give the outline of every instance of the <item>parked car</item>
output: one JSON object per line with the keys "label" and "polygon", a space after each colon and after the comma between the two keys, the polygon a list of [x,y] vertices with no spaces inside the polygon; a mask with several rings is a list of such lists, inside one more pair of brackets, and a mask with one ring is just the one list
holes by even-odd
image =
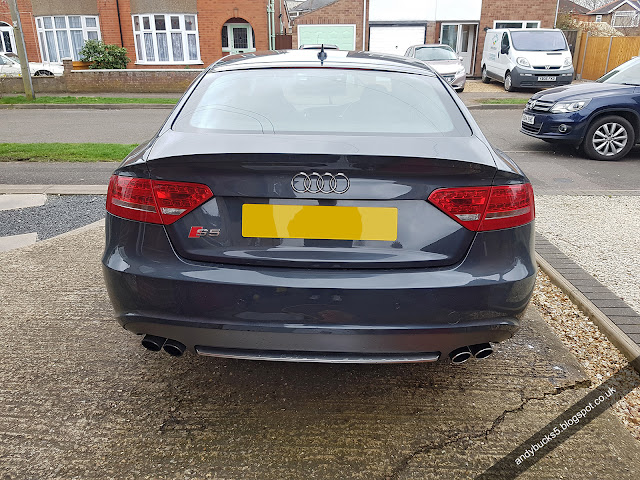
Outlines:
{"label": "parked car", "polygon": [[337,362],[404,362],[435,361],[449,355],[454,363],[491,354],[491,344],[512,337],[532,294],[536,273],[534,254],[534,199],[530,182],[514,162],[492,148],[461,101],[427,65],[414,59],[363,52],[329,51],[321,62],[316,51],[291,50],[225,57],[204,71],[191,85],[154,138],[135,149],[115,171],[108,186],[105,249],[102,263],[107,288],[120,325],[142,337],[144,347],[180,356],[187,348],[195,354],[252,359]]}
{"label": "parked car", "polygon": [[558,29],[526,29],[490,29],[486,33],[481,64],[482,81],[487,84],[493,79],[504,83],[504,89],[509,92],[522,87],[545,88],[570,84],[573,80],[574,72],[571,53],[563,32]]}
{"label": "parked car", "polygon": [[533,95],[524,109],[521,126],[522,133],[550,142],[563,143],[580,147],[584,154],[593,159],[600,160],[618,160],[627,155],[640,138],[640,58],[637,57],[621,65],[594,82],[547,90]]}
{"label": "parked car", "polygon": [[[4,54],[0,54],[0,77],[14,77],[21,76],[21,66],[19,60],[15,57]],[[64,70],[62,65],[47,63],[41,63],[29,62],[29,69],[32,76],[58,76],[62,75]]]}
{"label": "parked car", "polygon": [[466,71],[461,58],[457,56],[453,50],[449,45],[437,44],[426,44],[424,45],[416,45],[409,47],[405,53],[405,56],[415,58],[425,62],[443,77],[457,92],[463,92],[466,82]]}

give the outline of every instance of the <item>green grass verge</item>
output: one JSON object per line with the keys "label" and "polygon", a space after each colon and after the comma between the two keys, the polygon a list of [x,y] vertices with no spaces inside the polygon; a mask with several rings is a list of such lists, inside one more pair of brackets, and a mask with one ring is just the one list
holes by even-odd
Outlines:
{"label": "green grass verge", "polygon": [[505,98],[501,99],[489,99],[479,100],[479,103],[484,104],[506,104],[523,105],[527,103],[529,99],[521,98]]}
{"label": "green grass verge", "polygon": [[8,104],[12,105],[17,104],[173,104],[177,103],[178,98],[135,98],[113,97],[65,96],[42,96],[38,97],[34,100],[28,100],[23,96],[6,96],[0,98],[0,104]]}
{"label": "green grass verge", "polygon": [[0,143],[0,161],[24,161],[47,162],[81,162],[120,161],[138,145],[134,144],[114,144],[92,143]]}

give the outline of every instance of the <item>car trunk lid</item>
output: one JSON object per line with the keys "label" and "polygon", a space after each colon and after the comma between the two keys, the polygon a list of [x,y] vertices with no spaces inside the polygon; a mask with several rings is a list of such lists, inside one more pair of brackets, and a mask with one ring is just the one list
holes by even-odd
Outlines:
{"label": "car trunk lid", "polygon": [[[475,235],[427,201],[429,194],[437,188],[490,185],[497,169],[486,145],[474,137],[450,139],[436,138],[404,138],[346,137],[337,141],[310,136],[291,135],[287,142],[267,136],[235,135],[208,135],[167,132],[156,141],[147,164],[152,179],[202,183],[210,187],[215,197],[165,228],[177,253],[185,259],[202,262],[286,267],[344,268],[442,267],[462,260]],[[415,157],[416,150],[424,156]]]}

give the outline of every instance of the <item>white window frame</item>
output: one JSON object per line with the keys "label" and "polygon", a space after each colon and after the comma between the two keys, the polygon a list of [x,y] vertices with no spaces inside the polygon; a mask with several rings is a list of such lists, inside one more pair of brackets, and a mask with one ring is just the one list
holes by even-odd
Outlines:
{"label": "white window frame", "polygon": [[9,24],[5,24],[5,22],[0,22],[0,45],[2,45],[2,50],[1,48],[0,53],[6,53],[6,44],[5,46],[4,36],[3,32],[8,32],[10,45],[12,53],[16,53],[16,45],[13,33],[13,28]]}
{"label": "white window frame", "polygon": [[497,28],[497,24],[502,23],[520,23],[520,27],[507,27],[510,28],[526,28],[527,23],[535,23],[538,25],[537,26],[533,28],[540,28],[540,21],[530,20],[494,20],[493,25],[493,29]]}
{"label": "white window frame", "polygon": [[[95,15],[46,15],[40,16],[34,18],[36,26],[36,30],[41,53],[41,57],[44,62],[62,64],[62,59],[58,36],[58,32],[65,32],[70,52],[70,58],[74,60],[79,60],[74,50],[71,35],[71,31],[82,30],[83,44],[88,40],[89,31],[97,33],[97,40],[101,40],[101,35],[99,17]],[[53,37],[56,50],[57,61],[50,61],[50,57],[46,40],[46,32],[53,32]],[[80,17],[82,26],[78,28],[70,27],[69,17]],[[65,21],[65,28],[59,28],[55,26],[55,17],[64,17]],[[94,19],[97,26],[93,27],[87,26],[87,19]],[[52,28],[45,28],[45,18],[51,19]]]}
{"label": "white window frame", "polygon": [[[132,25],[134,40],[134,48],[136,55],[136,64],[145,65],[199,65],[203,64],[201,57],[197,14],[193,13],[146,13],[132,15]],[[157,33],[165,33],[167,36],[168,54],[169,60],[165,61],[159,61]],[[171,33],[180,33],[182,36],[182,44],[183,60],[174,60],[173,56],[172,39]],[[146,48],[144,36],[145,32],[152,34],[154,54],[154,60],[146,60]],[[188,35],[195,35],[197,59],[189,59],[189,54]],[[156,30],[155,21],[155,16],[164,16],[165,22],[165,30]],[[192,16],[194,19],[195,30],[186,30],[186,23],[185,17]],[[171,17],[179,17],[179,29],[171,29]],[[144,29],[143,17],[149,17],[150,29]],[[139,20],[139,30],[136,30],[136,16]],[[139,52],[137,36],[140,38],[140,50]]]}
{"label": "white window frame", "polygon": [[[640,18],[638,12],[630,11],[622,11],[620,12],[614,12],[611,22],[611,26],[618,28],[634,28],[639,26],[639,22]],[[622,19],[622,18],[626,19],[630,18],[631,20],[629,25],[616,25],[616,19]]]}
{"label": "white window frame", "polygon": [[[228,47],[222,47],[222,52],[231,53],[241,49],[243,53],[256,52],[256,50],[253,45],[254,45],[254,39],[253,30],[252,26],[248,23],[225,23],[222,28],[227,27],[227,31]],[[233,28],[244,28],[247,30],[248,34],[247,48],[236,48],[233,46]]]}
{"label": "white window frame", "polygon": [[600,15],[596,15],[595,20],[595,22],[599,22],[598,23],[602,22],[602,17],[604,16]]}

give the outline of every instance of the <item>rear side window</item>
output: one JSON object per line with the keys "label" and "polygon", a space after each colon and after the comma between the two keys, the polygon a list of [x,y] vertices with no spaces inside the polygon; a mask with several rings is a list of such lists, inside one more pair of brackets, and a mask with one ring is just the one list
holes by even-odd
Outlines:
{"label": "rear side window", "polygon": [[471,136],[471,131],[458,107],[438,79],[429,76],[375,71],[327,69],[303,69],[283,68],[211,73],[206,76],[191,95],[172,126],[174,130],[185,132],[215,132],[273,134],[323,134],[413,136]]}

